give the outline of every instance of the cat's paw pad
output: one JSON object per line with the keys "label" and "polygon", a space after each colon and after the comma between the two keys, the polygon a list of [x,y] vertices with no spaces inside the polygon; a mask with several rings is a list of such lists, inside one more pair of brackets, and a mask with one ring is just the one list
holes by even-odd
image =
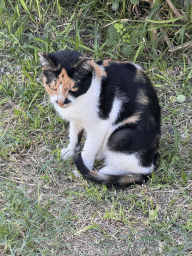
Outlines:
{"label": "cat's paw pad", "polygon": [[61,151],[61,156],[63,160],[66,160],[73,155],[74,152],[68,148],[62,148]]}

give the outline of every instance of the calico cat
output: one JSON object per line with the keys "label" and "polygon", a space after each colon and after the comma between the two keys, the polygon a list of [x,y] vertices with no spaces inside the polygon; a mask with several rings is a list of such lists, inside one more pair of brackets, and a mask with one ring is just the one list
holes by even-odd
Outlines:
{"label": "calico cat", "polygon": [[[155,167],[157,162],[158,151],[160,136],[160,109],[156,93],[149,78],[139,66],[133,63],[126,61],[103,60],[96,62],[92,59],[85,57],[81,53],[70,50],[66,50],[53,53],[39,53],[41,63],[44,77],[43,80],[44,86],[56,110],[62,118],[70,121],[70,130],[69,134],[70,140],[68,147],[61,150],[63,159],[73,156],[77,168],[86,179],[96,182],[108,185],[115,184],[122,186],[136,182],[142,182],[145,177],[151,174]],[[96,158],[105,160],[105,166],[98,171],[92,170],[94,162]],[[86,140],[82,151],[79,143],[84,129],[86,133]]]}

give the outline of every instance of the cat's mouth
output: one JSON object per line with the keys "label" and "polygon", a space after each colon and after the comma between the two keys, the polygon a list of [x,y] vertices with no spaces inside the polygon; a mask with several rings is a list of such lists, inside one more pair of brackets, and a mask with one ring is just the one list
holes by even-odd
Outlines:
{"label": "cat's mouth", "polygon": [[72,105],[70,104],[66,105],[58,105],[62,108],[67,108]]}

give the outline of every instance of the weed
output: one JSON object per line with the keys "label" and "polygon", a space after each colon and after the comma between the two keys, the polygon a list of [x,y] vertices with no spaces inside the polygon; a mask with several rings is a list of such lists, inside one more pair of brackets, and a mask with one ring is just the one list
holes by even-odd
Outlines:
{"label": "weed", "polygon": [[[1,57],[0,70],[0,255],[167,255],[191,255],[192,241],[191,237],[192,227],[191,187],[192,183],[191,118],[192,114],[191,59],[191,8],[189,0],[184,7],[174,1],[175,7],[182,15],[177,17],[166,1],[154,1],[153,7],[145,1],[128,0],[114,0],[110,2],[98,0],[87,1],[37,0],[1,0],[0,5],[1,25],[0,38]],[[75,49],[97,60],[102,58],[125,59],[129,58],[143,67],[151,78],[157,90],[162,111],[162,130],[159,166],[147,183],[141,186],[133,185],[123,190],[108,189],[103,185],[92,184],[73,174],[74,165],[72,160],[62,161],[60,154],[61,147],[66,147],[68,142],[68,123],[60,118],[50,104],[42,84],[41,68],[38,58],[38,51],[49,52],[64,49]]]}

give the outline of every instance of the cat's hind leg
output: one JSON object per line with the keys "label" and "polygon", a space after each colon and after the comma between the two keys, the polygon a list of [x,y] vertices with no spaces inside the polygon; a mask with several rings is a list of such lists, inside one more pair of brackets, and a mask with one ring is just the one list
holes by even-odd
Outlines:
{"label": "cat's hind leg", "polygon": [[77,168],[81,173],[85,179],[99,183],[102,183],[108,186],[115,185],[126,186],[132,183],[137,182],[142,183],[145,178],[145,175],[136,173],[137,174],[125,172],[127,174],[123,174],[124,172],[119,172],[113,169],[112,168],[112,167],[108,165],[102,168],[99,172],[88,169],[84,162],[80,152],[82,148],[79,144],[77,144],[73,158]]}
{"label": "cat's hind leg", "polygon": [[145,175],[141,174],[136,174],[122,171],[118,171],[113,169],[109,166],[106,166],[99,170],[98,176],[98,180],[99,180],[103,181],[101,182],[109,186],[111,185],[126,186],[133,183],[138,182],[142,184],[145,179]]}
{"label": "cat's hind leg", "polygon": [[147,167],[141,166],[140,159],[137,153],[128,154],[124,153],[117,152],[113,152],[110,150],[106,150],[106,157],[105,161],[106,165],[110,167],[110,169],[112,172],[108,174],[114,175],[118,175],[135,174],[149,174],[153,171],[154,167],[153,163]]}
{"label": "cat's hind leg", "polygon": [[99,170],[99,174],[106,175],[120,175],[125,173],[117,170],[112,169],[108,164],[107,166],[105,166]]}

